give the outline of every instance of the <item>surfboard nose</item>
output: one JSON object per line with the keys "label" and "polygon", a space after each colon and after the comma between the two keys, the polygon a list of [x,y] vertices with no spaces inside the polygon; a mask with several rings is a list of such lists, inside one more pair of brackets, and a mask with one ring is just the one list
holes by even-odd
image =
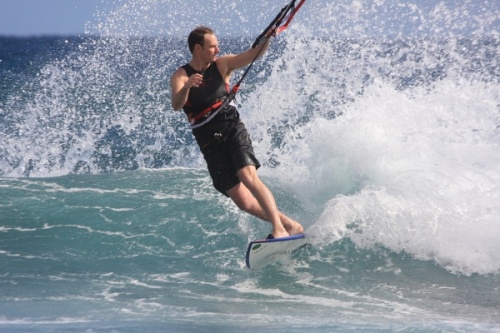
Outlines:
{"label": "surfboard nose", "polygon": [[307,242],[306,236],[302,234],[295,235],[281,238],[273,238],[262,240],[256,240],[249,243],[246,254],[246,266],[251,270],[259,269],[263,267],[279,257],[290,253],[305,245]]}

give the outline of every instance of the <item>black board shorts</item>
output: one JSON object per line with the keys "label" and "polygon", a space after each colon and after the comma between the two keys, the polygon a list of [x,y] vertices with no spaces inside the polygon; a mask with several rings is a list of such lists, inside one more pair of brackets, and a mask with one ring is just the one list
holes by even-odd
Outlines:
{"label": "black board shorts", "polygon": [[208,170],[213,181],[213,187],[226,196],[228,196],[227,191],[241,182],[237,175],[237,171],[246,166],[253,165],[258,169],[261,166],[254,153],[251,138],[244,125],[239,119],[231,119],[218,122],[218,124],[206,124],[207,128],[201,127],[197,130],[193,132],[198,143],[201,151],[207,164]]}

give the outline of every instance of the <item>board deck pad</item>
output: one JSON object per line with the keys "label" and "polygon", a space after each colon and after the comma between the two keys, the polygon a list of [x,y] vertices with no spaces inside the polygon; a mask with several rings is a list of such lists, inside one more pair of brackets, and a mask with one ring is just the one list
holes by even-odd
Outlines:
{"label": "board deck pad", "polygon": [[306,244],[306,238],[304,234],[295,235],[281,238],[261,240],[256,240],[249,243],[246,254],[246,264],[249,269],[257,269],[261,268],[283,254],[290,253]]}

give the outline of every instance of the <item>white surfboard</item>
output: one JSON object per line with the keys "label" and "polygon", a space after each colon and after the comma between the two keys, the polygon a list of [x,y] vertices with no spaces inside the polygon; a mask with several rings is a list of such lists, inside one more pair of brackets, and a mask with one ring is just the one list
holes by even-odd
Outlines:
{"label": "white surfboard", "polygon": [[283,254],[291,253],[293,251],[303,246],[307,243],[306,238],[304,234],[300,234],[296,235],[274,239],[256,240],[249,243],[246,254],[246,264],[249,269],[258,269],[264,266]]}

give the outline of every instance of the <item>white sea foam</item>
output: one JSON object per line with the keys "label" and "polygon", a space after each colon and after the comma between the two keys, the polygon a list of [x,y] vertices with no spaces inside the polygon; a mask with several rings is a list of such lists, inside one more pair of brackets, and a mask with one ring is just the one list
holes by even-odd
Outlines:
{"label": "white sea foam", "polygon": [[306,168],[300,167],[296,169],[294,186],[300,189],[297,195],[318,199],[318,194],[327,202],[319,220],[312,228],[327,243],[347,235],[362,247],[381,244],[397,251],[407,251],[419,258],[433,259],[451,271],[463,273],[497,273],[500,269],[500,230],[496,227],[500,213],[500,154],[498,156],[500,115],[491,101],[499,100],[496,85],[475,84],[464,87],[448,81],[436,85],[431,93],[420,89],[409,92],[397,92],[385,86],[373,86],[340,117],[333,120],[317,119],[308,126],[307,135],[301,150]]}

